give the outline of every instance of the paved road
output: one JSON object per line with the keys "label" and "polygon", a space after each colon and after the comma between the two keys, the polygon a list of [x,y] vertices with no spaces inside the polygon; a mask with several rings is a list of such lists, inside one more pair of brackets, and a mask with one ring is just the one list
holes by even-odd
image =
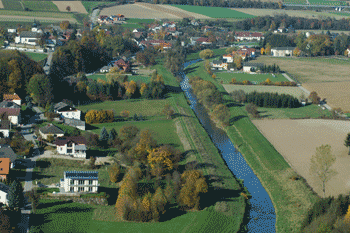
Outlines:
{"label": "paved road", "polygon": [[36,113],[37,111],[38,117],[39,115],[39,120],[46,120],[46,117],[45,117],[43,112],[37,107],[34,106],[33,109]]}
{"label": "paved road", "polygon": [[48,53],[47,61],[43,69],[44,69],[45,73],[48,75],[49,73],[52,59],[52,55],[53,53],[54,52],[50,51]]}
{"label": "paved road", "polygon": [[92,24],[92,27],[96,25],[97,23],[97,18],[99,14],[100,10],[99,9],[95,9],[92,13],[90,17],[90,20]]}

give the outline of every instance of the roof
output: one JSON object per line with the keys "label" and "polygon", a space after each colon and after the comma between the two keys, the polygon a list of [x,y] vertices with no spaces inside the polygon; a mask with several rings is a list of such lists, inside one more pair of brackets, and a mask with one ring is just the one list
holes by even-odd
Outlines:
{"label": "roof", "polygon": [[55,110],[61,112],[73,111],[77,111],[77,109],[68,105],[67,106],[61,107],[62,108]]}
{"label": "roof", "polygon": [[199,38],[195,41],[200,42],[210,42],[208,38],[202,37]]}
{"label": "roof", "polygon": [[85,128],[85,121],[80,120],[71,118],[64,118],[64,123],[72,126],[84,126]]}
{"label": "roof", "polygon": [[98,172],[96,171],[65,171],[64,174],[66,178],[75,179],[93,179],[98,180]]}
{"label": "roof", "polygon": [[11,162],[9,158],[0,158],[0,174],[2,175],[7,174],[5,175],[9,174],[10,164]]}
{"label": "roof", "polygon": [[19,116],[20,114],[20,109],[6,108],[0,108],[0,114],[7,113],[8,116]]}
{"label": "roof", "polygon": [[223,55],[223,57],[233,57],[233,55],[231,54],[225,54],[227,55]]}
{"label": "roof", "polygon": [[33,38],[37,38],[39,34],[36,32],[27,31],[23,31],[20,33],[20,37]]}
{"label": "roof", "polygon": [[56,138],[54,145],[55,144],[59,146],[65,145],[70,141],[76,144],[85,144],[86,146],[86,141],[85,137],[81,136],[74,136],[70,137],[60,137]]}
{"label": "roof", "polygon": [[9,158],[11,161],[12,164],[17,158],[17,156],[10,146],[5,144],[0,144],[0,158]]}
{"label": "roof", "polygon": [[123,59],[120,59],[116,61],[115,64],[116,65],[118,66],[119,65],[123,66],[128,65],[129,65],[129,63],[124,61]]}
{"label": "roof", "polygon": [[8,129],[9,131],[10,127],[10,121],[8,120],[0,120],[0,129]]}
{"label": "roof", "polygon": [[222,64],[222,61],[218,60],[213,60],[213,64]]}
{"label": "roof", "polygon": [[84,145],[78,145],[74,147],[76,148],[74,149],[79,150],[86,150],[86,146]]}
{"label": "roof", "polygon": [[60,102],[54,105],[54,110],[58,111],[59,110],[64,107],[69,106],[69,105],[63,102]]}
{"label": "roof", "polygon": [[6,193],[8,193],[9,187],[9,186],[3,183],[0,183],[0,191],[2,191]]}
{"label": "roof", "polygon": [[15,93],[13,94],[4,94],[3,97],[4,100],[21,100],[21,98]]}
{"label": "roof", "polygon": [[64,134],[64,131],[57,127],[51,124],[44,126],[39,129],[43,134]]}
{"label": "roof", "polygon": [[263,34],[259,32],[251,32],[253,33],[249,32],[236,32],[235,35],[239,37],[263,37]]}
{"label": "roof", "polygon": [[5,101],[7,100],[0,102],[0,108],[16,108],[20,109],[21,108],[17,103],[10,101]]}
{"label": "roof", "polygon": [[293,50],[297,47],[274,47],[276,48],[271,48],[274,50]]}
{"label": "roof", "polygon": [[247,62],[242,64],[244,65],[242,66],[247,66],[258,67],[262,67],[265,65],[262,63],[257,63]]}

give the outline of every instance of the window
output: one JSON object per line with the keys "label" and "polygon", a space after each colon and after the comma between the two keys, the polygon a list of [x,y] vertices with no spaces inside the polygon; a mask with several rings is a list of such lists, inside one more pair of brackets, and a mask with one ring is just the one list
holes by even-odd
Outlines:
{"label": "window", "polygon": [[80,192],[84,191],[84,187],[79,187],[78,190]]}
{"label": "window", "polygon": [[92,185],[93,183],[93,181],[91,180],[89,180],[89,185]]}
{"label": "window", "polygon": [[89,192],[92,192],[92,187],[89,187]]}
{"label": "window", "polygon": [[70,189],[70,192],[74,192],[74,188],[72,186]]}
{"label": "window", "polygon": [[70,180],[70,184],[73,185],[74,185],[74,180]]}
{"label": "window", "polygon": [[84,184],[84,180],[79,180],[79,183],[77,184],[81,185]]}

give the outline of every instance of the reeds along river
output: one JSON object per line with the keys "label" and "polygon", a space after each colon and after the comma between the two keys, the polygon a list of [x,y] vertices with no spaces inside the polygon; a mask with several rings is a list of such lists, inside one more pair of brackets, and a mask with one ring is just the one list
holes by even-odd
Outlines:
{"label": "reeds along river", "polygon": [[[234,146],[224,130],[218,128],[210,119],[208,114],[203,106],[197,103],[197,99],[193,93],[187,76],[183,73],[183,79],[180,85],[182,89],[185,93],[191,104],[191,107],[212,140],[221,153],[228,167],[237,178],[244,180],[244,184],[252,196],[250,200],[251,206],[250,212],[249,214],[250,220],[247,225],[248,232],[255,233],[271,233],[276,232],[275,228],[276,218],[275,211],[271,199],[259,180],[247,163],[240,152],[236,151]],[[201,60],[201,59],[188,62],[184,64],[184,68]]]}

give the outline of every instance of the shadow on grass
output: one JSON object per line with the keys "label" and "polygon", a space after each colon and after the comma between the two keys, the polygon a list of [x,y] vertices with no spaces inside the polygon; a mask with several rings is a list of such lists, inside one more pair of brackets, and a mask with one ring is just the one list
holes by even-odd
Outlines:
{"label": "shadow on grass", "polygon": [[184,70],[185,74],[193,73],[198,67],[199,69],[199,65],[193,67],[187,68]]}
{"label": "shadow on grass", "polygon": [[119,192],[118,190],[120,189],[115,188],[99,187],[99,192],[104,192],[109,195],[109,198],[107,199],[108,203],[108,205],[115,205],[118,197]]}
{"label": "shadow on grass", "polygon": [[53,176],[47,175],[43,175],[39,172],[34,171],[32,172],[27,172],[27,174],[31,174],[30,173],[32,174],[27,176],[32,178],[30,179],[32,180],[42,180],[40,179],[55,177]]}
{"label": "shadow on grass", "polygon": [[165,85],[165,92],[168,93],[170,92],[175,93],[180,93],[184,91],[180,88],[182,87],[178,87],[167,85]]}
{"label": "shadow on grass", "polygon": [[244,118],[248,117],[244,115],[240,115],[238,116],[237,116],[230,118],[229,123],[231,125],[235,123],[237,121],[243,118]]}
{"label": "shadow on grass", "polygon": [[86,130],[94,130],[99,128],[90,124],[86,124]]}
{"label": "shadow on grass", "polygon": [[192,150],[188,150],[182,153],[180,158],[180,162],[181,161],[185,160],[188,156],[190,156],[191,153],[197,153],[197,150],[194,150],[190,149]]}
{"label": "shadow on grass", "polygon": [[182,114],[176,113],[172,115],[172,119],[174,119],[178,117],[189,117],[193,118],[193,116],[184,115]]}

